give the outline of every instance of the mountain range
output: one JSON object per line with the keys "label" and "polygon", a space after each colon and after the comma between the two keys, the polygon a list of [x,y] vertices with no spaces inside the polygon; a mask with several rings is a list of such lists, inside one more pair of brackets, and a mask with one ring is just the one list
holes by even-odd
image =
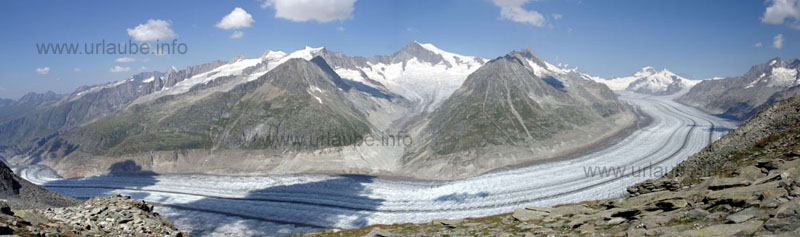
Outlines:
{"label": "mountain range", "polygon": [[[432,45],[411,41],[404,48],[389,56],[360,57],[309,47],[290,53],[268,50],[259,58],[234,57],[227,62],[219,61],[178,69],[172,66],[164,72],[143,72],[122,80],[95,86],[84,86],[69,94],[32,94],[16,101],[4,101],[0,106],[0,157],[13,164],[40,164],[50,166],[66,178],[105,173],[113,163],[130,160],[148,170],[163,173],[253,174],[306,172],[371,174],[443,179],[466,177],[505,166],[561,156],[608,137],[633,123],[635,116],[607,87],[593,81],[591,76],[544,62],[530,50],[516,51],[493,60],[450,53]],[[430,172],[416,172],[418,167],[428,167]]]}
{"label": "mountain range", "polygon": [[657,95],[671,95],[692,87],[701,81],[697,80],[691,80],[680,76],[666,69],[659,71],[652,67],[647,66],[643,68],[639,71],[630,76],[608,79],[593,77],[595,81],[605,84],[614,91],[629,91],[646,94]]}
{"label": "mountain range", "polygon": [[715,80],[703,80],[677,100],[682,103],[699,108],[709,113],[738,120],[745,120],[767,106],[795,95],[800,94],[800,79],[798,75],[800,70],[800,60],[796,59],[782,60],[778,58],[773,58],[763,64],[753,66],[745,75]]}

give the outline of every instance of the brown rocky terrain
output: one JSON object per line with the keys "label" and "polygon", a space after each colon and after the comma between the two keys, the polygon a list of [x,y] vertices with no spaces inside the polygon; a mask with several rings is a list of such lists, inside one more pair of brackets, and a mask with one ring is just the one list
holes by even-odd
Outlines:
{"label": "brown rocky terrain", "polygon": [[8,166],[0,161],[0,235],[41,236],[180,236],[187,236],[178,230],[157,213],[153,212],[153,206],[142,201],[133,200],[129,197],[116,195],[109,197],[96,197],[84,202],[49,190],[29,182],[15,174]]}
{"label": "brown rocky terrain", "polygon": [[39,236],[189,236],[179,231],[157,213],[153,212],[153,206],[142,201],[137,201],[125,196],[114,195],[110,197],[95,197],[78,206],[55,208],[21,210],[13,211],[4,203],[0,203],[0,234],[4,235]]}
{"label": "brown rocky terrain", "polygon": [[513,212],[489,217],[454,220],[436,220],[431,223],[413,224],[380,225],[345,231],[309,234],[314,236],[585,236],[800,236],[800,98],[794,97],[761,111],[743,125],[708,147],[683,162],[666,176],[656,180],[648,180],[628,188],[629,195],[618,199],[591,201],[548,207],[530,207],[518,209]]}

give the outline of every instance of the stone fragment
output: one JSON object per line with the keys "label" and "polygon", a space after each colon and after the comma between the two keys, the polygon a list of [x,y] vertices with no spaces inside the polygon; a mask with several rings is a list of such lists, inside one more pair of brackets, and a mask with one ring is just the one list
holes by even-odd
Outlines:
{"label": "stone fragment", "polygon": [[747,236],[751,235],[759,230],[764,223],[761,221],[749,221],[744,223],[734,224],[726,224],[714,225],[699,229],[693,230],[687,230],[680,233],[676,236]]}
{"label": "stone fragment", "polygon": [[373,228],[370,232],[365,235],[365,237],[390,237],[394,236],[391,232],[375,227],[377,228]]}
{"label": "stone fragment", "polygon": [[697,208],[695,209],[688,211],[685,216],[686,218],[695,219],[700,219],[705,217],[709,215],[711,213],[707,211],[702,209]]}
{"label": "stone fragment", "polygon": [[734,178],[718,178],[712,181],[708,188],[711,190],[719,190],[736,187],[747,186],[751,184],[751,182],[744,178],[736,177]]}
{"label": "stone fragment", "polygon": [[737,214],[734,214],[727,216],[728,223],[741,223],[749,220],[756,216],[753,216],[755,215],[735,213]]}
{"label": "stone fragment", "polygon": [[682,199],[672,199],[668,200],[663,200],[657,203],[656,206],[661,209],[665,211],[669,211],[683,208],[687,206],[688,206],[688,202]]}
{"label": "stone fragment", "polygon": [[450,228],[454,228],[458,225],[464,221],[460,219],[450,220],[452,219],[436,219],[432,221],[433,224],[442,225]]}
{"label": "stone fragment", "polygon": [[543,219],[546,215],[547,217],[548,213],[540,211],[529,210],[525,209],[515,209],[513,213],[512,212],[512,217],[516,219],[516,220],[523,221],[538,220]]}

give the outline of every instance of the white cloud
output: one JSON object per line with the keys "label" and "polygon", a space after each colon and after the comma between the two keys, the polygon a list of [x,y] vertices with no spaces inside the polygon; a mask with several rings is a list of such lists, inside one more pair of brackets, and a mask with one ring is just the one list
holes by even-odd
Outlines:
{"label": "white cloud", "polygon": [[147,67],[143,66],[142,66],[138,69],[142,71],[147,70]]}
{"label": "white cloud", "polygon": [[266,0],[261,6],[263,8],[274,7],[276,12],[275,17],[298,22],[315,21],[323,23],[338,20],[344,20],[353,18],[352,14],[356,0]]}
{"label": "white cloud", "polygon": [[553,19],[555,20],[559,20],[563,18],[563,15],[561,14],[552,14]]}
{"label": "white cloud", "polygon": [[[793,28],[800,29],[800,0],[767,0],[772,4],[768,7],[767,7],[761,19],[762,23],[773,24],[782,24],[788,20],[788,24]],[[793,22],[791,19],[794,18]]]}
{"label": "white cloud", "polygon": [[754,47],[758,47],[759,48],[763,46],[763,43],[761,42],[757,42],[754,46]]}
{"label": "white cloud", "polygon": [[541,27],[545,26],[546,21],[543,15],[536,11],[532,10],[527,10],[522,7],[531,0],[492,0],[495,5],[501,8],[501,18],[510,20],[516,22],[525,23],[530,24],[534,26]]}
{"label": "white cloud", "polygon": [[224,16],[216,25],[216,27],[227,30],[234,29],[238,29],[243,28],[250,27],[254,21],[252,15],[248,13],[241,8],[237,7],[228,14],[229,15]]}
{"label": "white cloud", "polygon": [[141,24],[132,29],[130,28],[127,29],[128,34],[135,40],[140,41],[150,41],[170,39],[178,36],[169,27],[170,23],[166,21],[157,19],[149,19],[146,24]]}
{"label": "white cloud", "polygon": [[122,63],[127,63],[136,61],[136,59],[129,57],[122,57],[115,59],[115,62]]}
{"label": "white cloud", "polygon": [[131,68],[129,67],[122,67],[118,65],[115,66],[111,68],[110,67],[110,72],[127,72],[131,70]]}
{"label": "white cloud", "polygon": [[76,72],[81,72],[81,68],[73,68],[73,71]]}
{"label": "white cloud", "polygon": [[230,36],[230,38],[235,39],[242,38],[244,34],[244,32],[240,31],[234,31]]}
{"label": "white cloud", "polygon": [[44,67],[42,68],[36,68],[35,70],[37,74],[44,75],[48,74],[50,72],[50,68],[48,67]]}
{"label": "white cloud", "polygon": [[340,26],[336,28],[337,30],[342,32],[346,30],[345,29],[343,26]]}
{"label": "white cloud", "polygon": [[775,36],[774,35],[773,42],[773,47],[777,49],[781,49],[784,45],[784,38],[783,34],[779,34]]}

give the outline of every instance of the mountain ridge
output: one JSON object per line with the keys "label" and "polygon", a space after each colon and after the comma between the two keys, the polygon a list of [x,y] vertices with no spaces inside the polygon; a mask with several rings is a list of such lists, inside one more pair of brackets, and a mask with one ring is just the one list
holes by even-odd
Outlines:
{"label": "mountain ridge", "polygon": [[796,59],[781,60],[780,58],[773,58],[763,64],[755,65],[744,75],[716,80],[705,80],[699,83],[685,94],[678,98],[679,102],[701,109],[709,113],[738,120],[745,120],[763,108],[773,103],[778,99],[794,96],[800,91],[796,88],[800,83],[800,79],[798,75],[800,71],[800,60]]}
{"label": "mountain ridge", "polygon": [[605,84],[614,91],[630,91],[640,93],[656,95],[671,95],[692,87],[701,81],[695,80],[691,80],[674,73],[665,68],[659,71],[649,65],[641,69],[630,76],[624,77],[619,77],[608,79],[594,78],[595,81]]}

